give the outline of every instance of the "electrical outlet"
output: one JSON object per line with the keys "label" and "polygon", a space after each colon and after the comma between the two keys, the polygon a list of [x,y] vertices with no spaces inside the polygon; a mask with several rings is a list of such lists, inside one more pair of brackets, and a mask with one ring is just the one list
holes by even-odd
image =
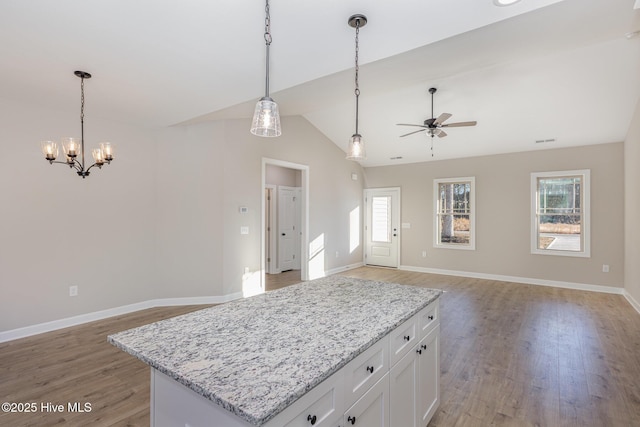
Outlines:
{"label": "electrical outlet", "polygon": [[339,258],[339,253],[337,250],[335,253],[335,257],[338,258]]}
{"label": "electrical outlet", "polygon": [[70,297],[74,297],[78,295],[78,286],[74,285],[70,286],[69,287],[69,295]]}
{"label": "electrical outlet", "polygon": [[604,273],[608,273],[609,271],[609,265],[605,264],[603,264],[602,269],[602,270]]}
{"label": "electrical outlet", "polygon": [[422,257],[425,258],[427,257],[427,251],[425,250],[426,251],[422,251]]}

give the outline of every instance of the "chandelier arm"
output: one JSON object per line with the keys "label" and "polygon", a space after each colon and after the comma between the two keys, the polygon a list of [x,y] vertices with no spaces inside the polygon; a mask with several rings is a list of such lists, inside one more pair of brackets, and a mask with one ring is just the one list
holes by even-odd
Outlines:
{"label": "chandelier arm", "polygon": [[88,174],[89,170],[95,166],[99,166],[97,167],[101,168],[101,165],[96,164],[98,163],[93,163],[92,165],[87,168],[85,172]]}

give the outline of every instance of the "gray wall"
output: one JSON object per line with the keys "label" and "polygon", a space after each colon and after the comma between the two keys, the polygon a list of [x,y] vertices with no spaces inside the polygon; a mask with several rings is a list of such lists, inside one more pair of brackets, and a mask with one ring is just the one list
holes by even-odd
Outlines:
{"label": "gray wall", "polygon": [[[344,153],[304,119],[282,117],[283,136],[276,139],[257,138],[249,133],[247,120],[210,123],[181,128],[147,129],[94,119],[86,120],[86,140],[89,148],[106,139],[116,144],[116,157],[113,164],[92,172],[84,181],[63,165],[49,165],[40,154],[38,141],[72,134],[79,125],[77,115],[3,104],[0,100],[0,199],[0,332],[12,329],[161,298],[232,295],[242,291],[244,282],[260,276],[262,157],[309,165],[310,193],[310,240],[323,236],[326,253],[340,252],[340,257],[323,257],[321,266],[325,271],[362,262],[362,248],[349,253],[348,219],[350,210],[362,203],[362,181],[351,181],[351,172],[363,173],[358,164],[344,159]],[[79,285],[79,296],[68,296],[70,285]],[[238,206],[248,206],[249,214],[239,215]],[[240,226],[250,227],[250,235],[240,235]]]}
{"label": "gray wall", "polygon": [[625,286],[626,291],[632,296],[636,303],[640,304],[640,188],[640,102],[636,109],[634,117],[625,142],[624,168],[625,174]]}
{"label": "gray wall", "polygon": [[[576,148],[549,150],[372,168],[365,169],[367,187],[401,187],[401,222],[411,224],[411,230],[403,230],[401,241],[401,262],[403,266],[430,268],[486,274],[522,277],[543,280],[621,287],[624,281],[623,182],[623,143],[615,143]],[[530,172],[569,170],[573,169],[591,169],[591,258],[536,255],[530,254]],[[438,178],[461,177],[476,176],[476,251],[433,248],[433,179]],[[602,273],[602,264],[610,265],[610,273]],[[421,257],[426,249],[427,258]]]}

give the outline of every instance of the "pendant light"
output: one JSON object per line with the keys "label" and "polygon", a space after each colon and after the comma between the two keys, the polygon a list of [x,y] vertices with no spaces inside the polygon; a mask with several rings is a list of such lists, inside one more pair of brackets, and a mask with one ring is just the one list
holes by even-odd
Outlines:
{"label": "pendant light", "polygon": [[355,132],[350,139],[349,142],[346,159],[351,160],[362,160],[366,158],[365,148],[363,139],[358,130],[359,110],[359,96],[360,94],[359,85],[359,31],[367,22],[367,18],[363,15],[357,14],[351,16],[348,21],[349,26],[356,29],[355,44],[355,83],[356,109]]}
{"label": "pendant light", "polygon": [[266,14],[265,21],[265,31],[264,36],[266,47],[266,67],[265,95],[257,102],[250,131],[253,135],[264,137],[277,137],[281,135],[280,117],[277,104],[269,95],[269,50],[272,39],[270,31],[270,13],[269,0],[266,0],[266,5],[265,10]]}
{"label": "pendant light", "polygon": [[85,169],[84,130],[84,107],[85,103],[84,90],[84,80],[91,78],[91,74],[83,71],[75,71],[74,74],[81,79],[81,138],[62,138],[61,143],[64,153],[66,156],[66,161],[55,161],[59,153],[59,145],[54,141],[45,141],[41,142],[41,148],[46,160],[51,164],[55,163],[64,164],[76,169],[78,175],[85,179],[90,173],[90,169],[96,166],[100,169],[105,163],[109,164],[113,159],[114,148],[112,144],[108,142],[101,143],[100,147],[92,150],[92,154],[94,161],[92,165]]}

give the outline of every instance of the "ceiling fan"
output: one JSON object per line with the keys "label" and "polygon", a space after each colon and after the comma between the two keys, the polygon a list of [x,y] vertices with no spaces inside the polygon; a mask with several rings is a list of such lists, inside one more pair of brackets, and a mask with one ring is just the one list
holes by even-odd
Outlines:
{"label": "ceiling fan", "polygon": [[437,136],[441,138],[447,136],[447,133],[441,128],[448,127],[457,127],[474,126],[478,123],[476,121],[472,121],[452,123],[445,124],[444,122],[452,116],[450,113],[443,113],[436,118],[434,118],[433,109],[433,96],[437,89],[432,87],[428,90],[431,95],[431,106],[432,114],[430,119],[426,119],[422,125],[414,124],[405,124],[401,123],[396,125],[403,126],[410,126],[419,127],[423,128],[400,136],[401,137],[405,137],[417,133],[425,131],[432,137]]}

